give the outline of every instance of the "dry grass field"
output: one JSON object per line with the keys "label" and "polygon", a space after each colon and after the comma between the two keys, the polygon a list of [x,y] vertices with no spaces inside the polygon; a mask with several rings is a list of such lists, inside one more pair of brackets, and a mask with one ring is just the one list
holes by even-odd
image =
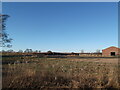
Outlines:
{"label": "dry grass field", "polygon": [[119,71],[118,58],[45,58],[25,57],[24,58],[18,57],[4,57],[3,60],[2,74],[3,76],[2,78],[3,88],[36,88],[41,89],[39,88],[46,89],[63,89],[67,88],[71,89],[78,88],[78,89],[83,88],[89,88],[93,89],[100,88],[109,89],[114,88],[118,89],[120,86],[119,75]]}

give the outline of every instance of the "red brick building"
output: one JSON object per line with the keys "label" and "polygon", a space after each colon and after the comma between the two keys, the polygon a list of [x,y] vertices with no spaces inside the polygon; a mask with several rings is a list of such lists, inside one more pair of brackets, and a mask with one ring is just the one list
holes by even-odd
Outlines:
{"label": "red brick building", "polygon": [[120,48],[118,48],[113,46],[102,50],[102,55],[105,56],[115,56],[120,55]]}

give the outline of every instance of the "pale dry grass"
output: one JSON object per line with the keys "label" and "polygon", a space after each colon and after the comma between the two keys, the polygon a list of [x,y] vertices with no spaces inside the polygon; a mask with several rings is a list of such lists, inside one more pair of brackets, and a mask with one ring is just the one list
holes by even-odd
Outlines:
{"label": "pale dry grass", "polygon": [[28,58],[25,60],[24,58],[24,61],[29,61],[27,62],[32,61],[29,63],[19,63],[3,65],[3,88],[94,88],[119,88],[118,75],[118,65],[115,63],[110,63],[98,62],[94,62],[97,60],[93,60],[91,63],[91,60],[86,61],[88,60],[75,59],[57,58],[33,58],[29,60]]}

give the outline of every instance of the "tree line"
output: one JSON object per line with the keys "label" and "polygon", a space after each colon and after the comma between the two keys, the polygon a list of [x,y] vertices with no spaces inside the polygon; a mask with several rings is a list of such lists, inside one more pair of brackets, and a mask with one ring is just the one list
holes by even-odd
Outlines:
{"label": "tree line", "polygon": [[[0,51],[1,52],[16,53],[41,53],[41,50],[36,50],[28,49],[15,51],[11,49],[7,50],[4,50]],[[94,52],[92,53],[101,53],[99,49],[98,49]],[[85,50],[82,49],[82,51],[81,49],[79,53],[87,53],[83,51]],[[47,50],[47,53],[51,53],[53,52],[49,50],[48,52]],[[70,52],[74,54],[76,52]],[[89,53],[91,52],[86,52]]]}
{"label": "tree line", "polygon": [[30,49],[22,50],[15,51],[11,49],[7,50],[3,50],[0,52],[4,52],[13,53],[18,53],[16,52],[21,53],[40,53],[42,51],[40,50],[34,50]]}

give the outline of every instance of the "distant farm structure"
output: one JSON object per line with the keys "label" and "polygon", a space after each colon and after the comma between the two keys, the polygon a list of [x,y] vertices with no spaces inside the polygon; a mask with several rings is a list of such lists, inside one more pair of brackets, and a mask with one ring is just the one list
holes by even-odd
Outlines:
{"label": "distant farm structure", "polygon": [[40,55],[46,55],[59,56],[94,56],[92,57],[97,56],[103,56],[101,57],[108,56],[116,56],[120,55],[120,48],[119,48],[112,46],[110,47],[109,47],[105,49],[101,50],[103,51],[98,53],[96,52],[92,53],[88,53],[82,52],[84,53],[74,53],[76,52],[68,53],[64,53],[60,52],[62,53],[58,52],[50,52],[38,53],[34,53],[39,56]]}
{"label": "distant farm structure", "polygon": [[13,52],[12,49],[10,53],[10,51],[6,52],[2,52],[3,56],[2,54],[2,57],[67,57],[71,56],[84,57],[110,57],[119,56],[120,54],[120,48],[119,48],[112,46],[113,47],[109,47],[107,48],[102,50],[102,52],[99,51],[101,50],[94,52],[89,53],[91,52],[77,52],[79,53],[73,52],[54,52],[50,51],[46,52],[32,52],[32,49],[31,52]]}
{"label": "distant farm structure", "polygon": [[120,55],[120,48],[119,48],[112,46],[110,47],[109,47],[105,49],[102,50],[102,56],[116,56]]}
{"label": "distant farm structure", "polygon": [[46,56],[55,56],[53,57],[58,56],[83,56],[81,57],[88,56],[102,56],[102,53],[73,53],[75,52],[69,53],[64,53],[60,52],[62,53],[58,52],[52,52],[50,53],[46,52],[43,52],[39,53],[35,53],[33,54],[39,56],[37,57]]}

